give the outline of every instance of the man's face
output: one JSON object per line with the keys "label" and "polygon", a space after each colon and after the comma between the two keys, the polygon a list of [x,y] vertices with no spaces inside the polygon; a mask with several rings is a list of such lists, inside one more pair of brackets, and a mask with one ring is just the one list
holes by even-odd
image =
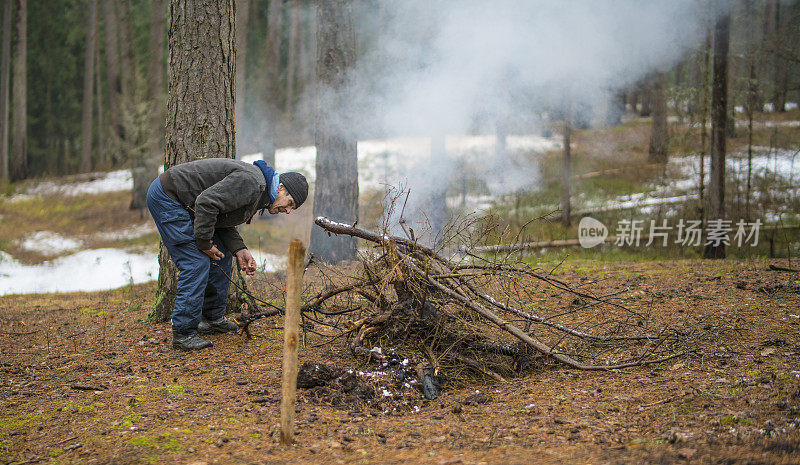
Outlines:
{"label": "man's face", "polygon": [[270,214],[286,213],[287,214],[296,207],[294,200],[283,185],[284,184],[279,184],[278,193],[276,199],[272,203],[268,210]]}

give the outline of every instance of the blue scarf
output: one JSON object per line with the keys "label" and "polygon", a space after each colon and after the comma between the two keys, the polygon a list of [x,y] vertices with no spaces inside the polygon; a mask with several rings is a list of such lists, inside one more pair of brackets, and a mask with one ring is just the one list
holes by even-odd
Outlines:
{"label": "blue scarf", "polygon": [[262,160],[257,160],[252,163],[259,168],[260,168],[265,178],[267,185],[267,189],[270,199],[270,204],[275,201],[278,193],[280,173],[276,172],[273,168],[266,164],[266,162]]}

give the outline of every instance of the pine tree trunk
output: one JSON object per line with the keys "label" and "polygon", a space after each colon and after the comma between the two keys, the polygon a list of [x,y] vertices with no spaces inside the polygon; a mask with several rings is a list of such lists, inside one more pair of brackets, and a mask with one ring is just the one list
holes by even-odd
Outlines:
{"label": "pine tree trunk", "polygon": [[[235,89],[236,94],[235,115],[237,121],[241,123],[245,119],[244,110],[246,83],[247,40],[249,14],[249,9],[248,0],[236,0],[236,66]],[[236,124],[237,138],[236,144],[237,148],[237,159],[243,155],[242,150],[249,148],[250,143],[244,143],[242,132],[243,124]]]}
{"label": "pine tree trunk", "polygon": [[16,40],[13,59],[14,64],[12,77],[13,97],[12,105],[13,111],[12,118],[13,124],[10,169],[10,179],[15,180],[24,179],[27,175],[27,85],[26,81],[27,43],[27,0],[15,0],[15,24]]}
{"label": "pine tree trunk", "polygon": [[[235,158],[235,25],[234,0],[171,0],[170,9],[168,76],[168,93],[166,123],[166,153],[165,168],[197,159],[210,157]],[[159,257],[160,268],[158,293],[151,318],[155,321],[164,321],[170,318],[175,299],[176,269],[162,245]]]}
{"label": "pine tree trunk", "polygon": [[293,117],[292,115],[293,111],[296,71],[297,65],[297,54],[299,42],[300,16],[300,4],[299,0],[292,0],[291,12],[287,71],[286,87],[285,116],[287,121],[291,121]]}
{"label": "pine tree trunk", "polygon": [[666,88],[666,73],[660,72],[653,75],[652,96],[653,106],[651,135],[649,149],[649,158],[652,163],[667,163],[667,157],[668,135],[667,121]]}
{"label": "pine tree trunk", "polygon": [[775,51],[773,51],[774,80],[773,84],[774,88],[774,96],[773,100],[774,106],[774,110],[778,112],[785,112],[786,97],[788,86],[788,75],[789,65],[780,52],[782,41],[786,39],[781,35],[788,32],[784,26],[781,2],[775,2],[774,7],[774,13]]}
{"label": "pine tree trunk", "polygon": [[[727,8],[717,19],[714,34],[714,50],[711,116],[712,120],[711,143],[711,163],[709,193],[709,220],[724,220],[726,139],[726,127],[728,123],[727,102],[728,82],[727,84],[730,13]],[[710,244],[705,246],[704,258],[725,258],[725,244],[714,245]]]}
{"label": "pine tree trunk", "polygon": [[146,193],[149,186],[158,174],[158,166],[163,160],[164,123],[165,119],[164,110],[163,71],[163,52],[166,5],[164,0],[153,0],[151,7],[151,15],[147,89],[147,104],[150,117],[140,123],[147,126],[143,140],[145,147],[134,151],[137,155],[132,161],[132,171],[133,185],[130,209],[144,209],[146,205]]}
{"label": "pine tree trunk", "polygon": [[102,169],[108,168],[105,148],[104,125],[105,124],[103,111],[102,98],[102,82],[100,64],[100,46],[96,42],[95,51],[94,67],[95,77],[95,92],[96,100],[97,122],[96,128],[97,134],[97,164]]}
{"label": "pine tree trunk", "polygon": [[121,86],[118,37],[119,29],[119,23],[116,10],[116,0],[103,0],[104,41],[108,87],[109,91],[109,123],[111,128],[109,150],[111,154],[110,161],[113,165],[121,160],[120,147],[123,130],[121,119]]}
{"label": "pine tree trunk", "polygon": [[92,166],[92,158],[91,160],[93,142],[92,133],[94,81],[94,68],[96,32],[96,8],[97,4],[96,0],[88,0],[88,17],[86,37],[85,63],[84,70],[84,83],[82,101],[82,135],[81,142],[82,146],[81,157],[80,171],[87,172],[91,170]]}
{"label": "pine tree trunk", "polygon": [[[419,216],[423,218],[427,216],[430,222],[430,240],[425,244],[437,250],[444,243],[442,234],[447,222],[447,208],[446,204],[447,188],[447,182],[440,182],[431,186],[430,197],[427,202],[423,202],[420,208],[423,210]],[[431,137],[431,143],[430,156],[431,164],[442,163],[446,163],[447,158],[446,139],[444,132],[441,132]],[[504,152],[505,147],[501,148]]]}
{"label": "pine tree trunk", "polygon": [[283,0],[269,0],[267,13],[268,17],[266,48],[266,91],[267,101],[266,106],[267,116],[266,127],[267,139],[267,146],[262,148],[263,158],[270,166],[274,166],[277,143],[279,114],[281,108],[278,104],[281,93],[280,72],[280,50],[281,40],[282,6]]}
{"label": "pine tree trunk", "polygon": [[118,4],[119,8],[119,27],[121,54],[121,87],[123,98],[123,105],[127,107],[131,105],[135,102],[134,94],[136,91],[135,87],[136,79],[136,65],[133,41],[133,19],[131,13],[130,0],[119,0]]}
{"label": "pine tree trunk", "polygon": [[566,226],[571,225],[571,202],[570,200],[571,194],[571,125],[568,120],[564,126],[564,132],[562,166],[562,188],[561,199],[562,223]]}
{"label": "pine tree trunk", "polygon": [[0,56],[0,182],[7,182],[9,179],[9,153],[8,149],[9,107],[10,56],[12,0],[2,0],[3,5],[2,10],[2,40]]}
{"label": "pine tree trunk", "polygon": [[[320,89],[325,89],[331,99],[324,105],[317,104],[315,134],[317,154],[315,167],[316,177],[313,211],[314,216],[326,216],[335,220],[353,224],[358,218],[358,172],[357,168],[356,137],[339,123],[348,116],[342,114],[352,103],[346,88],[347,71],[355,62],[355,41],[351,17],[351,5],[349,1],[322,0],[318,3],[317,96],[321,94]],[[351,236],[330,236],[320,228],[312,228],[309,251],[321,260],[334,263],[355,258],[357,241]]]}

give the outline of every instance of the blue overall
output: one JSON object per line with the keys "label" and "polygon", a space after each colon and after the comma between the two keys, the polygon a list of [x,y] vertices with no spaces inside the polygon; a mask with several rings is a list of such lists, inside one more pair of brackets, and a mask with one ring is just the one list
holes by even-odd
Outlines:
{"label": "blue overall", "polygon": [[166,194],[158,177],[148,189],[147,196],[148,208],[160,234],[163,242],[179,271],[175,304],[172,314],[172,329],[182,335],[196,334],[198,325],[202,316],[209,320],[215,320],[225,315],[229,285],[229,281],[227,276],[231,276],[233,254],[227,250],[217,235],[213,236],[212,241],[224,256],[222,260],[213,262],[218,266],[213,266],[210,257],[197,248],[194,235],[194,223],[187,210]]}

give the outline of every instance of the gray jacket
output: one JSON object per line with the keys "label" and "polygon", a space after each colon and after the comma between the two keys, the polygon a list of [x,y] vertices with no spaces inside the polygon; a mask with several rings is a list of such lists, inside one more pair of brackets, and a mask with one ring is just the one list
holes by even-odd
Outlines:
{"label": "gray jacket", "polygon": [[268,207],[271,203],[265,178],[259,167],[250,164],[228,158],[208,158],[176,165],[165,171],[160,177],[161,183],[167,195],[189,210],[194,219],[194,234],[198,248],[203,251],[212,248],[211,240],[216,231],[227,250],[234,252],[246,247],[235,226],[250,221],[258,210]]}

